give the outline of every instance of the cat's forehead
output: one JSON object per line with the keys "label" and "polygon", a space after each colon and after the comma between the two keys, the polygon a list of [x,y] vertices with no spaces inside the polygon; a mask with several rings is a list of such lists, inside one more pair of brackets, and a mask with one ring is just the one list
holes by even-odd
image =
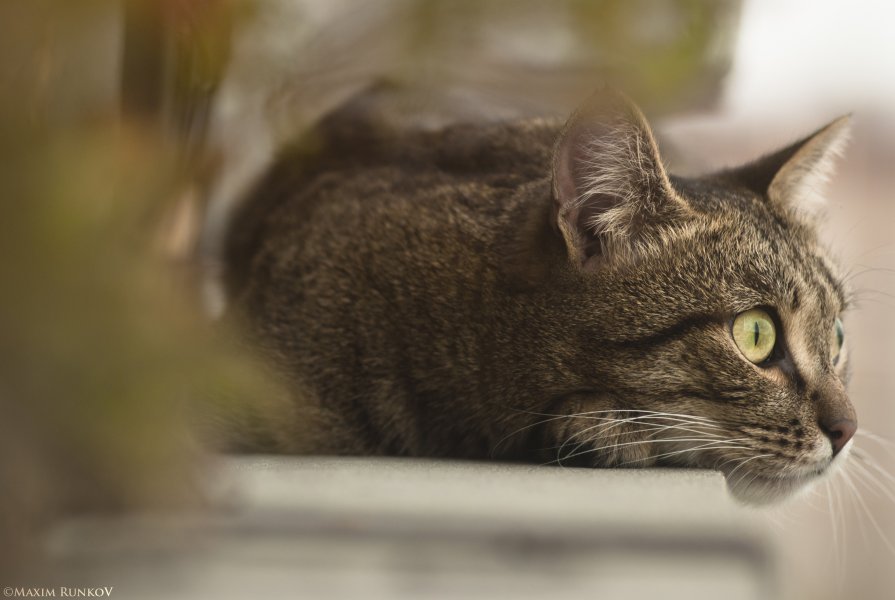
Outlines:
{"label": "cat's forehead", "polygon": [[721,175],[709,175],[694,178],[671,176],[670,179],[674,189],[679,193],[694,210],[707,214],[730,214],[732,217],[738,213],[743,214],[753,214],[759,217],[764,217],[762,209],[762,199],[758,194],[728,177]]}
{"label": "cat's forehead", "polygon": [[718,274],[730,285],[739,285],[780,309],[814,313],[819,317],[839,313],[846,304],[847,292],[838,266],[825,246],[820,243],[814,227],[773,210],[760,195],[729,182],[716,178],[688,179],[674,178],[675,188],[701,218],[692,249],[694,261],[699,262],[698,253],[702,252],[717,266]]}

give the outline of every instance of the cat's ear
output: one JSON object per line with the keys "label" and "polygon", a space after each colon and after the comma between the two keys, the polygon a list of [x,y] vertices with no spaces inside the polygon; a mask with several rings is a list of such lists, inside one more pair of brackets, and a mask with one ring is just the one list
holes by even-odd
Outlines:
{"label": "cat's ear", "polygon": [[571,117],[560,136],[555,148],[553,160],[553,218],[565,241],[571,260],[581,267],[590,268],[618,254],[632,255],[654,232],[654,225],[668,221],[687,209],[684,203],[673,190],[660,158],[654,138],[640,110],[620,93],[608,89],[597,94]]}
{"label": "cat's ear", "polygon": [[766,196],[769,201],[797,217],[812,221],[821,213],[826,204],[823,192],[836,164],[849,140],[851,128],[851,116],[844,116],[832,122],[814,133],[783,149],[762,158],[735,171],[739,179],[755,191]]}

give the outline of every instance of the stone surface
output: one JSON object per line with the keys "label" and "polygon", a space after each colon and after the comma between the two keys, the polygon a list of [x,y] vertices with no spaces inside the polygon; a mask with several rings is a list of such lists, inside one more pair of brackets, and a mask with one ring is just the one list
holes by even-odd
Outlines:
{"label": "stone surface", "polygon": [[762,529],[726,493],[723,478],[715,472],[675,470],[588,470],[487,463],[391,459],[244,457],[222,459],[212,485],[210,508],[192,513],[72,520],[57,528],[47,540],[53,559],[53,577],[62,585],[115,586],[115,598],[648,598],[766,598],[774,596],[773,561]]}

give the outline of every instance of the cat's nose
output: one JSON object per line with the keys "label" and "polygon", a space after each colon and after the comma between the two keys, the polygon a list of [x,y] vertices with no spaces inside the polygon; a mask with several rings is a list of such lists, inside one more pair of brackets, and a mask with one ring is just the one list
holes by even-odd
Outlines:
{"label": "cat's nose", "polygon": [[836,456],[854,435],[857,429],[857,424],[854,420],[848,419],[841,419],[828,425],[822,423],[821,428],[830,440],[833,448],[833,456]]}
{"label": "cat's nose", "polygon": [[857,424],[855,411],[840,379],[832,376],[825,380],[811,396],[817,408],[818,425],[831,442],[834,458],[841,451],[857,431]]}

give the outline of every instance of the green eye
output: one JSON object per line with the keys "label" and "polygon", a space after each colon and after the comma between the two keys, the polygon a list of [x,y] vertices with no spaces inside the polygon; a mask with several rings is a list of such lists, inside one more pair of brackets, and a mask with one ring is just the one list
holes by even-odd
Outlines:
{"label": "green eye", "polygon": [[838,317],[834,323],[832,344],[833,352],[833,360],[832,358],[833,366],[837,364],[839,360],[841,351],[844,341],[844,329],[841,321]]}
{"label": "green eye", "polygon": [[768,358],[774,349],[776,338],[775,326],[769,314],[763,310],[755,308],[741,313],[733,320],[732,335],[739,349],[748,360],[757,364],[762,362]]}

